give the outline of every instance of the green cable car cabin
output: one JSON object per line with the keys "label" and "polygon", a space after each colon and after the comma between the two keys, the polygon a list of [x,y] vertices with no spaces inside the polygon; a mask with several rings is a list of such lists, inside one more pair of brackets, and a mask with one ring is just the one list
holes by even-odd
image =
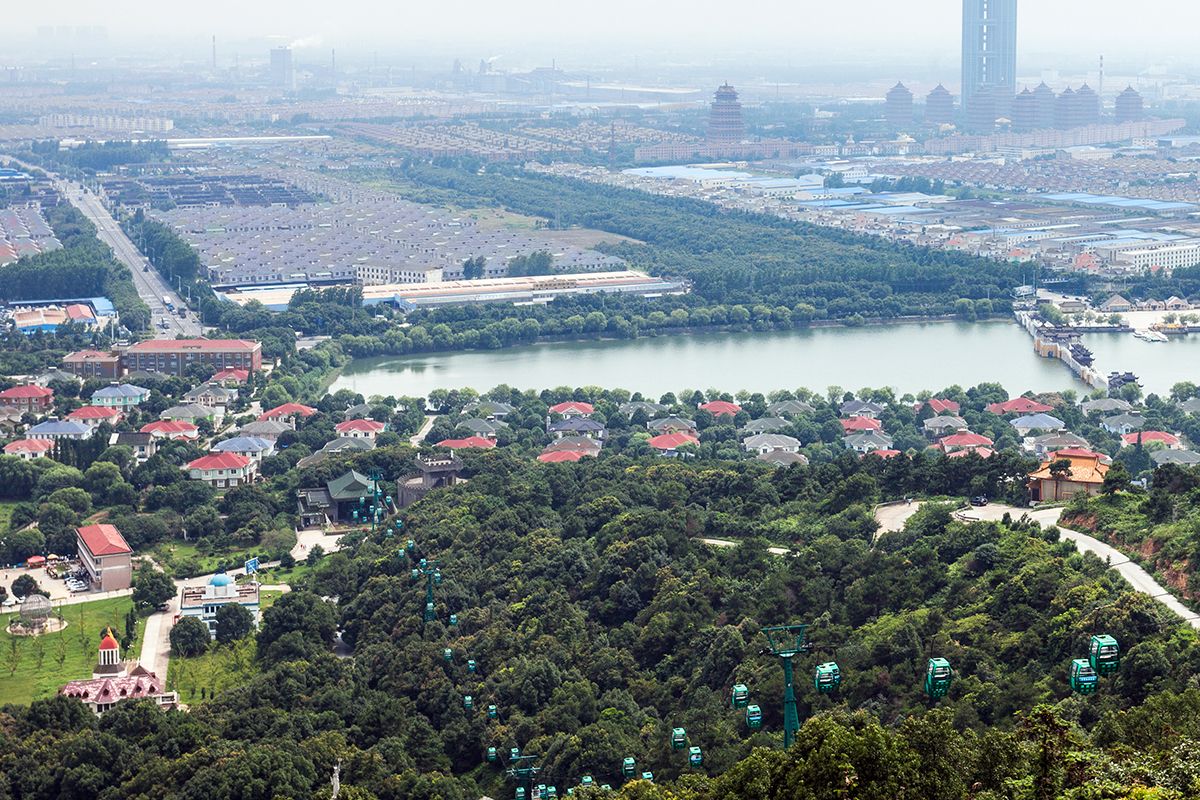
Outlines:
{"label": "green cable car cabin", "polygon": [[496,762],[498,758],[497,751],[496,747],[489,747],[487,750],[487,758],[490,763]]}
{"label": "green cable car cabin", "polygon": [[822,694],[826,694],[831,693],[839,687],[841,679],[839,666],[834,662],[828,662],[817,666],[815,673],[814,684],[817,691]]}
{"label": "green cable car cabin", "polygon": [[496,704],[489,704],[487,711],[489,718],[496,718],[498,715],[498,710]]}
{"label": "green cable car cabin", "polygon": [[682,749],[687,744],[687,736],[685,728],[675,728],[672,730],[671,741],[672,747],[675,749]]}
{"label": "green cable car cabin", "polygon": [[689,747],[689,766],[694,767],[698,767],[702,765],[703,761],[702,751],[700,747],[696,746]]}
{"label": "green cable car cabin", "polygon": [[469,659],[467,663],[468,671],[472,673],[476,672],[476,663],[473,659]]}
{"label": "green cable car cabin", "polygon": [[419,572],[416,568],[411,571],[411,576],[413,581],[415,581],[419,579]]}
{"label": "green cable car cabin", "polygon": [[626,757],[623,759],[622,770],[623,777],[632,778],[636,773],[636,760],[632,757]]}
{"label": "green cable car cabin", "polygon": [[746,710],[746,719],[748,727],[753,728],[757,728],[761,726],[762,722],[762,713],[760,707],[757,705],[749,705]]}
{"label": "green cable car cabin", "polygon": [[434,607],[434,603],[427,603],[425,613],[425,621],[433,621],[436,616]]}
{"label": "green cable car cabin", "polygon": [[407,540],[406,547],[407,551],[411,553],[415,551],[415,542],[412,540]]}
{"label": "green cable car cabin", "polygon": [[463,701],[464,709],[469,710],[473,708],[473,697],[469,695],[465,696]]}
{"label": "green cable car cabin", "polygon": [[747,686],[743,684],[735,684],[733,687],[731,701],[733,708],[744,708],[748,705],[749,695],[749,691]]}
{"label": "green cable car cabin", "polygon": [[942,658],[930,658],[928,661],[925,682],[925,689],[928,696],[934,698],[945,696],[949,689],[952,679],[952,670],[947,660]]}
{"label": "green cable car cabin", "polygon": [[1098,683],[1098,673],[1087,659],[1073,659],[1070,670],[1070,682],[1072,690],[1081,694],[1090,694],[1096,691]]}
{"label": "green cable car cabin", "polygon": [[517,787],[515,794],[515,800],[526,800],[526,790],[522,787]]}
{"label": "green cable car cabin", "polygon": [[546,795],[549,800],[557,800],[558,796],[557,789],[555,785],[551,785],[547,787],[547,795]]}
{"label": "green cable car cabin", "polygon": [[654,779],[653,773],[650,771],[646,771],[641,774],[641,779],[651,783],[653,783]]}
{"label": "green cable car cabin", "polygon": [[510,748],[510,759],[514,761],[519,758],[520,754],[518,748]]}
{"label": "green cable car cabin", "polygon": [[450,626],[457,626],[458,622],[457,614],[451,614],[449,622]]}
{"label": "green cable car cabin", "polygon": [[1091,638],[1089,653],[1089,664],[1100,675],[1106,675],[1118,671],[1120,664],[1120,647],[1116,639],[1108,635],[1098,635]]}
{"label": "green cable car cabin", "polygon": [[446,648],[443,653],[444,657],[444,660],[448,661],[452,660],[452,651],[450,648]]}
{"label": "green cable car cabin", "polygon": [[594,785],[594,781],[591,775],[584,775],[581,781],[581,786],[590,787]]}

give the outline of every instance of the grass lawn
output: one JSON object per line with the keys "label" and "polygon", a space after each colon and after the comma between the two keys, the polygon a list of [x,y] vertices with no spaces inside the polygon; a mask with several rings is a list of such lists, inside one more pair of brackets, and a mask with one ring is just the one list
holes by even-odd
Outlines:
{"label": "grass lawn", "polygon": [[178,691],[182,702],[194,706],[211,697],[213,693],[246,684],[258,671],[255,661],[255,642],[251,635],[232,645],[218,645],[214,642],[210,650],[201,655],[189,658],[174,656],[170,659],[168,673],[168,688]]}
{"label": "grass lawn", "polygon": [[281,590],[260,590],[260,613],[271,607],[274,603],[283,593]]}
{"label": "grass lawn", "polygon": [[[69,680],[90,678],[98,657],[98,647],[106,626],[110,625],[119,640],[124,632],[124,617],[132,605],[131,597],[121,597],[62,606],[62,613],[68,624],[64,630],[36,637],[12,636],[7,633],[7,625],[15,613],[0,615],[0,701],[27,704],[33,700],[51,696]],[[145,618],[139,617],[137,639],[130,649],[134,658],[140,655]],[[38,650],[40,645],[43,653],[39,667]]]}
{"label": "grass lawn", "polygon": [[205,556],[199,552],[196,542],[175,540],[157,544],[149,553],[172,577],[186,577],[214,573],[222,564],[231,571],[242,569],[245,561],[251,552],[259,552],[256,548],[235,548],[225,552]]}
{"label": "grass lawn", "polygon": [[0,502],[0,529],[7,530],[12,511],[18,504],[17,502]]}

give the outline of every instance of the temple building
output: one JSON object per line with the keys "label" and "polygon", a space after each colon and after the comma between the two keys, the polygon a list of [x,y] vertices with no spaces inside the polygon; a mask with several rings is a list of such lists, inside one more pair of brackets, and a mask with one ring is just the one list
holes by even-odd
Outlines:
{"label": "temple building", "polygon": [[739,145],[745,138],[745,130],[742,109],[736,90],[727,83],[717,89],[710,111],[707,140],[707,144],[711,146]]}
{"label": "temple building", "polygon": [[98,717],[122,700],[150,700],[161,708],[175,708],[179,701],[177,693],[165,691],[165,676],[160,677],[135,662],[127,662],[121,659],[119,644],[109,627],[100,643],[98,653],[98,661],[93,670],[92,679],[72,680],[59,690],[60,695],[79,699]]}

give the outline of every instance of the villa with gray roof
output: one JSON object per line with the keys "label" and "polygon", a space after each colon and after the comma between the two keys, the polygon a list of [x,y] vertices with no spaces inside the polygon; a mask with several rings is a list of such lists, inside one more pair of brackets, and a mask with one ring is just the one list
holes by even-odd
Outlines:
{"label": "villa with gray roof", "polygon": [[813,407],[804,401],[798,400],[782,400],[771,403],[767,409],[768,413],[775,416],[809,414],[815,413]]}
{"label": "villa with gray roof", "polygon": [[150,390],[131,384],[109,385],[94,392],[91,398],[91,405],[106,408],[116,408],[124,411],[138,406],[149,397]]}
{"label": "villa with gray roof", "polygon": [[255,461],[261,462],[263,458],[273,455],[275,451],[275,445],[272,440],[260,437],[251,437],[239,436],[218,443],[212,446],[211,453],[230,452],[245,456]]}
{"label": "villa with gray roof", "polygon": [[765,417],[757,420],[753,420],[746,424],[742,430],[742,433],[751,435],[779,430],[788,427],[791,423],[781,418],[775,417]]}
{"label": "villa with gray roof", "polygon": [[769,433],[764,433],[749,437],[743,441],[744,450],[749,453],[765,454],[776,451],[795,453],[800,449],[801,443],[798,439],[789,436]]}
{"label": "villa with gray roof", "polygon": [[27,430],[24,438],[31,439],[59,439],[80,440],[88,438],[92,435],[95,429],[93,426],[73,420],[48,420],[32,427]]}

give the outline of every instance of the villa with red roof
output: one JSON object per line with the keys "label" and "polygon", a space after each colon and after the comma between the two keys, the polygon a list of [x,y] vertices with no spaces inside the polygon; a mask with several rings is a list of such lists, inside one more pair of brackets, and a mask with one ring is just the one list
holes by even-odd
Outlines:
{"label": "villa with red roof", "polygon": [[140,428],[140,432],[149,433],[158,438],[183,439],[198,439],[199,431],[197,426],[188,422],[163,420],[146,424]]}
{"label": "villa with red roof", "polygon": [[942,450],[948,454],[961,450],[968,450],[983,447],[990,448],[994,442],[988,437],[966,431],[942,438],[938,445]]}
{"label": "villa with red roof", "polygon": [[120,409],[108,407],[94,406],[86,406],[75,410],[67,415],[67,419],[77,420],[94,426],[104,422],[115,424],[121,420],[123,415]]}
{"label": "villa with red roof", "polygon": [[1050,412],[1054,408],[1023,397],[1018,397],[1002,403],[995,403],[987,406],[987,410],[999,415],[1015,412],[1024,415]]}
{"label": "villa with red roof", "polygon": [[98,662],[93,668],[91,679],[69,681],[57,694],[79,700],[95,715],[100,716],[122,700],[152,700],[159,708],[175,708],[178,704],[178,695],[174,692],[167,692],[162,678],[137,663],[132,669],[127,669],[127,663],[121,659],[119,645],[110,627],[106,632],[98,647]]}
{"label": "villa with red roof", "polygon": [[39,413],[48,409],[53,405],[54,392],[50,389],[34,385],[12,387],[0,393],[0,405],[16,408],[22,412],[29,411],[35,413]]}
{"label": "villa with red roof", "polygon": [[476,436],[472,436],[464,439],[449,439],[438,442],[438,446],[447,447],[453,450],[458,449],[462,449],[477,448],[488,449],[496,447],[496,442],[487,438]]}
{"label": "villa with red roof", "polygon": [[108,524],[96,524],[77,529],[77,548],[81,564],[88,574],[92,588],[98,591],[114,591],[130,588],[132,579],[132,550],[115,526]]}
{"label": "villa with red roof", "polygon": [[876,450],[873,450],[859,457],[864,458],[868,455],[874,455],[886,460],[887,459],[900,455],[902,452],[894,449],[880,449]]}
{"label": "villa with red roof", "polygon": [[590,404],[582,402],[571,401],[554,405],[549,408],[550,412],[559,414],[565,418],[578,417],[589,417],[594,411],[594,407]]}
{"label": "villa with red roof", "polygon": [[186,467],[190,479],[203,481],[218,489],[229,488],[252,482],[257,468],[257,462],[246,456],[230,452],[223,452],[202,457],[191,462]]}
{"label": "villa with red roof", "polygon": [[659,451],[660,455],[671,456],[677,455],[678,448],[685,444],[699,442],[698,438],[685,432],[675,432],[677,433],[665,434],[649,439],[648,444],[650,447]]}
{"label": "villa with red roof", "polygon": [[378,433],[382,432],[387,429],[385,423],[369,419],[356,419],[342,422],[334,426],[339,437],[344,438],[365,439],[374,441]]}
{"label": "villa with red roof", "polygon": [[24,460],[30,460],[49,456],[55,445],[54,439],[22,439],[10,443],[4,446],[4,455],[16,455]]}
{"label": "villa with red roof", "polygon": [[[1053,455],[1052,460],[1043,461],[1038,469],[1029,475],[1030,480],[1027,485],[1030,490],[1031,500],[1035,502],[1055,502],[1068,500],[1080,494],[1096,495],[1103,485],[1103,480],[1110,467],[1101,463],[1099,455],[1071,450],[1063,450]],[[1069,469],[1061,472],[1051,472],[1051,466],[1060,459],[1069,462]]]}
{"label": "villa with red roof", "polygon": [[317,412],[316,409],[301,404],[293,403],[286,403],[263,413],[258,418],[259,421],[269,420],[274,421],[285,421],[290,419],[297,414],[303,417],[307,417]]}
{"label": "villa with red roof", "polygon": [[882,430],[882,422],[876,419],[865,417],[852,417],[839,420],[847,434],[872,430]]}
{"label": "villa with red roof", "polygon": [[538,461],[544,463],[551,463],[574,462],[586,457],[594,457],[594,454],[580,450],[559,450],[541,453],[537,458]]}
{"label": "villa with red roof", "polygon": [[734,416],[743,409],[739,406],[730,402],[718,400],[712,402],[706,403],[699,406],[700,409],[707,411],[715,417],[725,415]]}
{"label": "villa with red roof", "polygon": [[1126,434],[1121,437],[1125,446],[1131,446],[1136,444],[1140,438],[1143,445],[1153,442],[1160,442],[1169,449],[1178,449],[1182,446],[1179,438],[1169,433],[1161,431],[1141,431]]}
{"label": "villa with red roof", "polygon": [[239,385],[245,383],[249,377],[249,371],[244,369],[226,369],[220,371],[213,375],[209,382],[218,382],[224,385]]}
{"label": "villa with red roof", "polygon": [[924,403],[919,403],[914,407],[914,411],[919,411],[927,405],[938,415],[949,414],[954,415],[958,415],[959,409],[959,404],[955,401],[934,398]]}

